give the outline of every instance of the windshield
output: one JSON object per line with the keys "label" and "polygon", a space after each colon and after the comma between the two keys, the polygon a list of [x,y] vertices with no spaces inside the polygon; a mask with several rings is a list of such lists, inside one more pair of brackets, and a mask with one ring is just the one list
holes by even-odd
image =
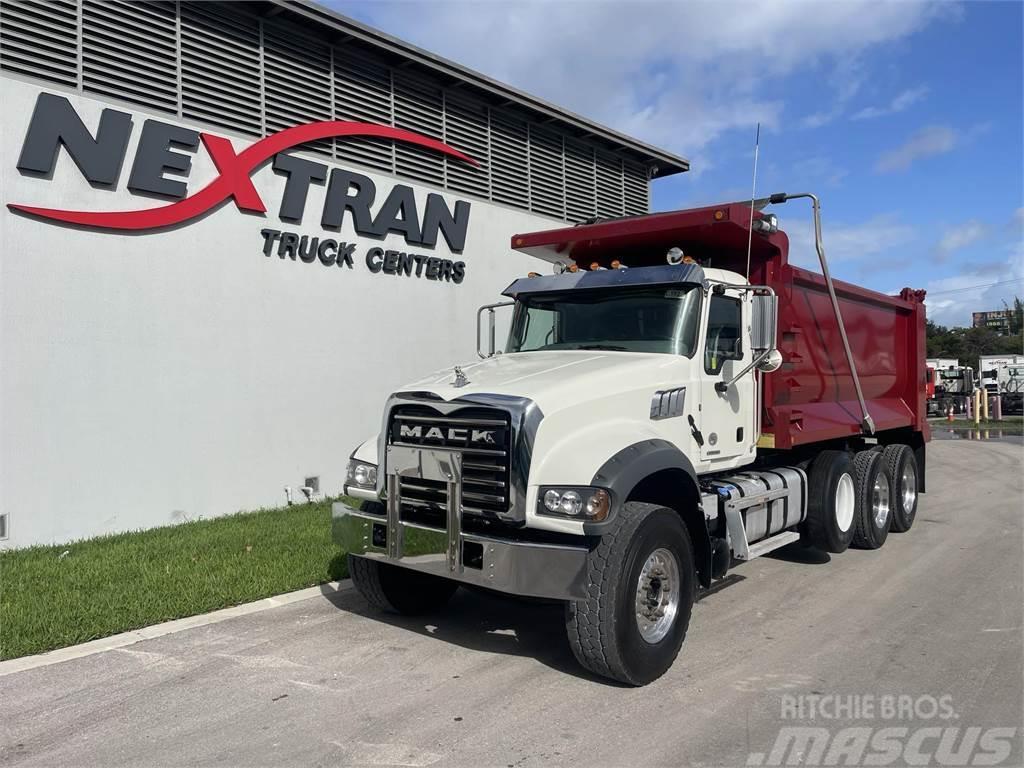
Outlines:
{"label": "windshield", "polygon": [[507,352],[574,349],[649,352],[692,356],[695,348],[701,292],[696,286],[690,285],[671,289],[646,287],[585,290],[522,296],[517,300]]}

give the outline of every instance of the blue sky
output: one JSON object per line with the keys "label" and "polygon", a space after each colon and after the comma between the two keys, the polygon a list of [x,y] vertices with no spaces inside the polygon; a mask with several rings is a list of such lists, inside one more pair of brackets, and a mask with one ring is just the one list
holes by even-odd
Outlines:
{"label": "blue sky", "polygon": [[[968,325],[972,309],[996,309],[1024,292],[1024,32],[1024,4],[1013,2],[928,3],[863,1],[748,5],[736,2],[638,3],[393,2],[378,0],[367,3],[331,2],[336,10],[574,111],[691,159],[692,172],[653,183],[653,209],[666,210],[749,196],[755,123],[762,122],[758,191],[813,191],[822,196],[826,247],[835,276],[888,292],[907,286],[929,289],[929,317],[946,324]],[[815,260],[807,210],[795,202],[775,209],[793,242],[792,261],[813,267]]]}

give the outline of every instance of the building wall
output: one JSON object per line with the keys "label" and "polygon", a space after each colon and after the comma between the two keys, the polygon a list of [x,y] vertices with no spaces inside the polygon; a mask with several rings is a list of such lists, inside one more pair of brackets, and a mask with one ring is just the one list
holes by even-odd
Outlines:
{"label": "building wall", "polygon": [[287,21],[281,15],[261,16],[237,2],[82,2],[78,0],[0,0],[0,71],[42,79],[56,86],[256,139],[297,123],[333,119],[392,125],[439,139],[474,156],[481,165],[476,169],[385,140],[327,139],[310,147],[316,153],[575,223],[594,216],[606,217],[647,213],[651,163],[617,146],[598,141],[589,132],[531,114],[529,110],[375,47],[354,37]]}
{"label": "building wall", "polygon": [[[63,149],[50,179],[19,172],[16,166],[38,93],[54,89],[6,75],[0,77],[0,198],[0,470],[0,514],[8,515],[8,546],[22,546],[179,522],[284,503],[284,486],[299,487],[306,476],[318,476],[324,493],[340,493],[348,454],[376,429],[387,393],[427,371],[475,358],[475,312],[479,305],[499,300],[501,289],[539,263],[509,250],[510,234],[560,225],[561,221],[445,190],[448,207],[463,199],[472,205],[464,252],[454,254],[442,237],[434,248],[410,247],[399,233],[380,240],[356,234],[348,215],[340,232],[326,232],[319,225],[326,187],[311,184],[302,222],[284,222],[277,216],[286,180],[266,165],[251,177],[267,208],[266,214],[243,213],[230,201],[194,221],[169,229],[128,234],[53,223],[8,210],[9,203],[79,210],[132,210],[166,204],[131,192],[125,187],[146,113],[132,110],[134,129],[116,188],[91,187]],[[268,227],[357,243],[351,269],[264,255],[261,230]],[[370,272],[363,257],[374,245],[465,262],[463,283]],[[187,190],[193,193],[218,174],[202,146],[192,156]],[[434,187],[367,170],[382,199],[397,182],[412,185],[420,212]],[[65,94],[94,135],[104,102],[80,95]],[[240,150],[253,139],[218,130]],[[334,167],[353,167],[321,155],[303,155]],[[189,126],[158,113],[161,121]]]}

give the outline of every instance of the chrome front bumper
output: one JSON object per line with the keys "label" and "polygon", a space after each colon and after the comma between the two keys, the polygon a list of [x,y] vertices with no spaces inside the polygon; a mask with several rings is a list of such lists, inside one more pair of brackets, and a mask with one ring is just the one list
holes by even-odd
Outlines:
{"label": "chrome front bumper", "polygon": [[[461,503],[461,455],[454,451],[387,446],[386,462],[388,497],[384,516],[356,510],[339,501],[332,505],[332,534],[334,541],[350,554],[390,563],[413,570],[517,595],[568,600],[585,599],[587,547],[509,541],[462,531]],[[400,477],[441,481],[447,483],[447,524],[445,529],[431,528],[401,520]]]}
{"label": "chrome front bumper", "polygon": [[[350,554],[387,562],[406,568],[516,595],[569,600],[584,599],[586,595],[586,548],[506,541],[464,532],[460,533],[454,569],[451,562],[448,532],[402,522],[392,529],[387,517],[356,510],[339,501],[332,506],[332,532],[334,541]],[[389,546],[390,541],[399,541],[397,554],[391,554]]]}

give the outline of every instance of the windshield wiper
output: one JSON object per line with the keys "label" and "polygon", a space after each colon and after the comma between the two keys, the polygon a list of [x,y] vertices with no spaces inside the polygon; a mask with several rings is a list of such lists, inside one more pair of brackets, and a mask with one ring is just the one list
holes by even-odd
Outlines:
{"label": "windshield wiper", "polygon": [[626,347],[602,344],[592,344],[588,345],[582,345],[575,347],[575,349],[586,350],[597,350],[620,351],[629,351]]}

